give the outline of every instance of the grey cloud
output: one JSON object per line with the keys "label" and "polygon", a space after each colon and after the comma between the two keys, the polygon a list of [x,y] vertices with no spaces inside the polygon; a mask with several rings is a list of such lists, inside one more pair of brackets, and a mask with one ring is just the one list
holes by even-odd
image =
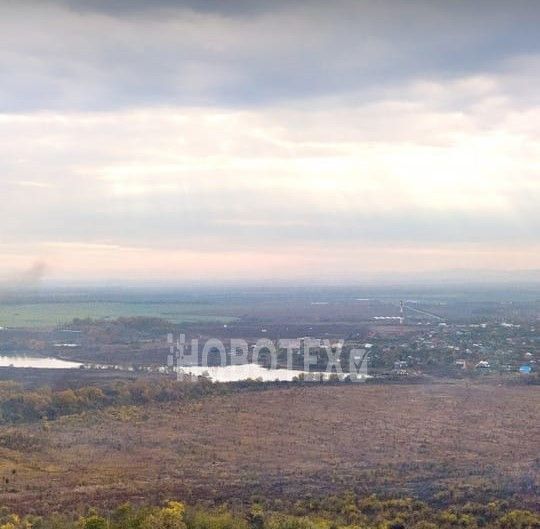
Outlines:
{"label": "grey cloud", "polygon": [[537,2],[523,1],[514,3],[481,1],[465,3],[406,1],[394,2],[314,1],[280,2],[202,1],[175,2],[162,0],[156,2],[80,1],[58,1],[10,3],[0,6],[0,112],[46,109],[73,109],[92,110],[155,105],[208,105],[249,106],[301,100],[307,97],[356,93],[362,97],[376,99],[380,90],[399,86],[411,79],[449,78],[472,73],[496,71],[511,57],[539,53],[540,47],[536,29],[540,23],[540,8]]}
{"label": "grey cloud", "polygon": [[137,16],[146,16],[153,13],[159,16],[166,12],[171,12],[188,9],[196,12],[211,13],[230,16],[235,15],[250,15],[268,11],[295,2],[295,0],[274,0],[270,2],[259,0],[154,0],[150,2],[146,0],[59,0],[51,2],[61,4],[75,11],[82,12],[96,12],[116,16],[126,15]]}

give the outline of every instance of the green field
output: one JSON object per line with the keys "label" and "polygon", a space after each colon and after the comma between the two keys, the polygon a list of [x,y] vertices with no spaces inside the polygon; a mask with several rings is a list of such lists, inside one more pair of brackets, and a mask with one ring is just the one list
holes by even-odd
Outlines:
{"label": "green field", "polygon": [[222,312],[224,307],[211,304],[175,303],[141,303],[109,302],[59,302],[55,303],[0,304],[0,327],[19,327],[42,328],[50,327],[69,322],[75,318],[114,319],[121,317],[134,317],[141,316],[162,318],[175,323],[211,322],[228,323],[238,319]]}

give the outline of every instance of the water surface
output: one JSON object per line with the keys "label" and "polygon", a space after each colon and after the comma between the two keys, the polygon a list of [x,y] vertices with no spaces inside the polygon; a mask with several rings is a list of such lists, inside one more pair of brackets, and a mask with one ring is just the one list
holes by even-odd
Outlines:
{"label": "water surface", "polygon": [[[210,377],[212,381],[219,382],[232,382],[250,379],[256,380],[257,379],[264,381],[292,381],[302,375],[307,379],[312,380],[318,380],[321,376],[325,379],[329,378],[330,374],[323,372],[308,372],[299,370],[266,368],[257,364],[250,363],[248,364],[210,367],[198,366],[186,366],[179,368],[185,375],[200,376],[204,375]],[[363,378],[369,378],[367,375]]]}
{"label": "water surface", "polygon": [[79,368],[82,364],[50,357],[15,356],[0,356],[0,367],[32,368],[60,369],[73,368]]}

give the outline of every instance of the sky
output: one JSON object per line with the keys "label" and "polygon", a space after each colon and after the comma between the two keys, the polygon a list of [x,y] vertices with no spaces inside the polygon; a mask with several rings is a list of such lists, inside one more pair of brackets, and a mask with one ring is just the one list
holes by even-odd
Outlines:
{"label": "sky", "polygon": [[540,270],[540,3],[532,1],[308,0],[189,0],[0,0],[0,280],[10,283],[37,269],[48,281],[132,282],[248,281],[359,282],[381,278],[418,277],[461,271],[474,273]]}

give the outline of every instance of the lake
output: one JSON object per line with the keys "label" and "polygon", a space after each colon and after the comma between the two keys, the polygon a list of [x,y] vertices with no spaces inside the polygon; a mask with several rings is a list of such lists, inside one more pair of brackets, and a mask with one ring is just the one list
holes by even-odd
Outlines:
{"label": "lake", "polygon": [[[304,375],[307,379],[316,380],[322,375],[324,379],[329,379],[329,373],[309,372],[297,370],[281,369],[272,369],[266,368],[257,364],[250,363],[248,364],[210,367],[198,366],[184,366],[179,369],[186,375],[190,374],[194,376],[208,375],[212,381],[221,382],[232,382],[250,379],[260,379],[266,382],[279,380],[280,381],[293,381],[294,378]],[[367,374],[363,378],[370,378]]]}
{"label": "lake", "polygon": [[0,356],[0,367],[32,368],[61,369],[72,368],[79,368],[82,364],[75,362],[67,361],[56,358],[48,357],[15,356]]}
{"label": "lake", "polygon": [[[187,375],[189,374],[195,377],[204,375],[216,382],[233,382],[251,379],[258,379],[266,382],[275,381],[291,381],[303,374],[307,380],[319,380],[321,374],[325,380],[329,377],[328,373],[313,372],[309,373],[305,371],[284,369],[269,369],[257,364],[249,363],[249,364],[210,367],[198,366],[185,366],[181,368],[182,372]],[[0,367],[55,369],[77,369],[85,364],[49,357],[15,356],[0,356]],[[102,365],[98,368],[130,369],[127,367]],[[370,378],[366,374],[363,378]]]}

